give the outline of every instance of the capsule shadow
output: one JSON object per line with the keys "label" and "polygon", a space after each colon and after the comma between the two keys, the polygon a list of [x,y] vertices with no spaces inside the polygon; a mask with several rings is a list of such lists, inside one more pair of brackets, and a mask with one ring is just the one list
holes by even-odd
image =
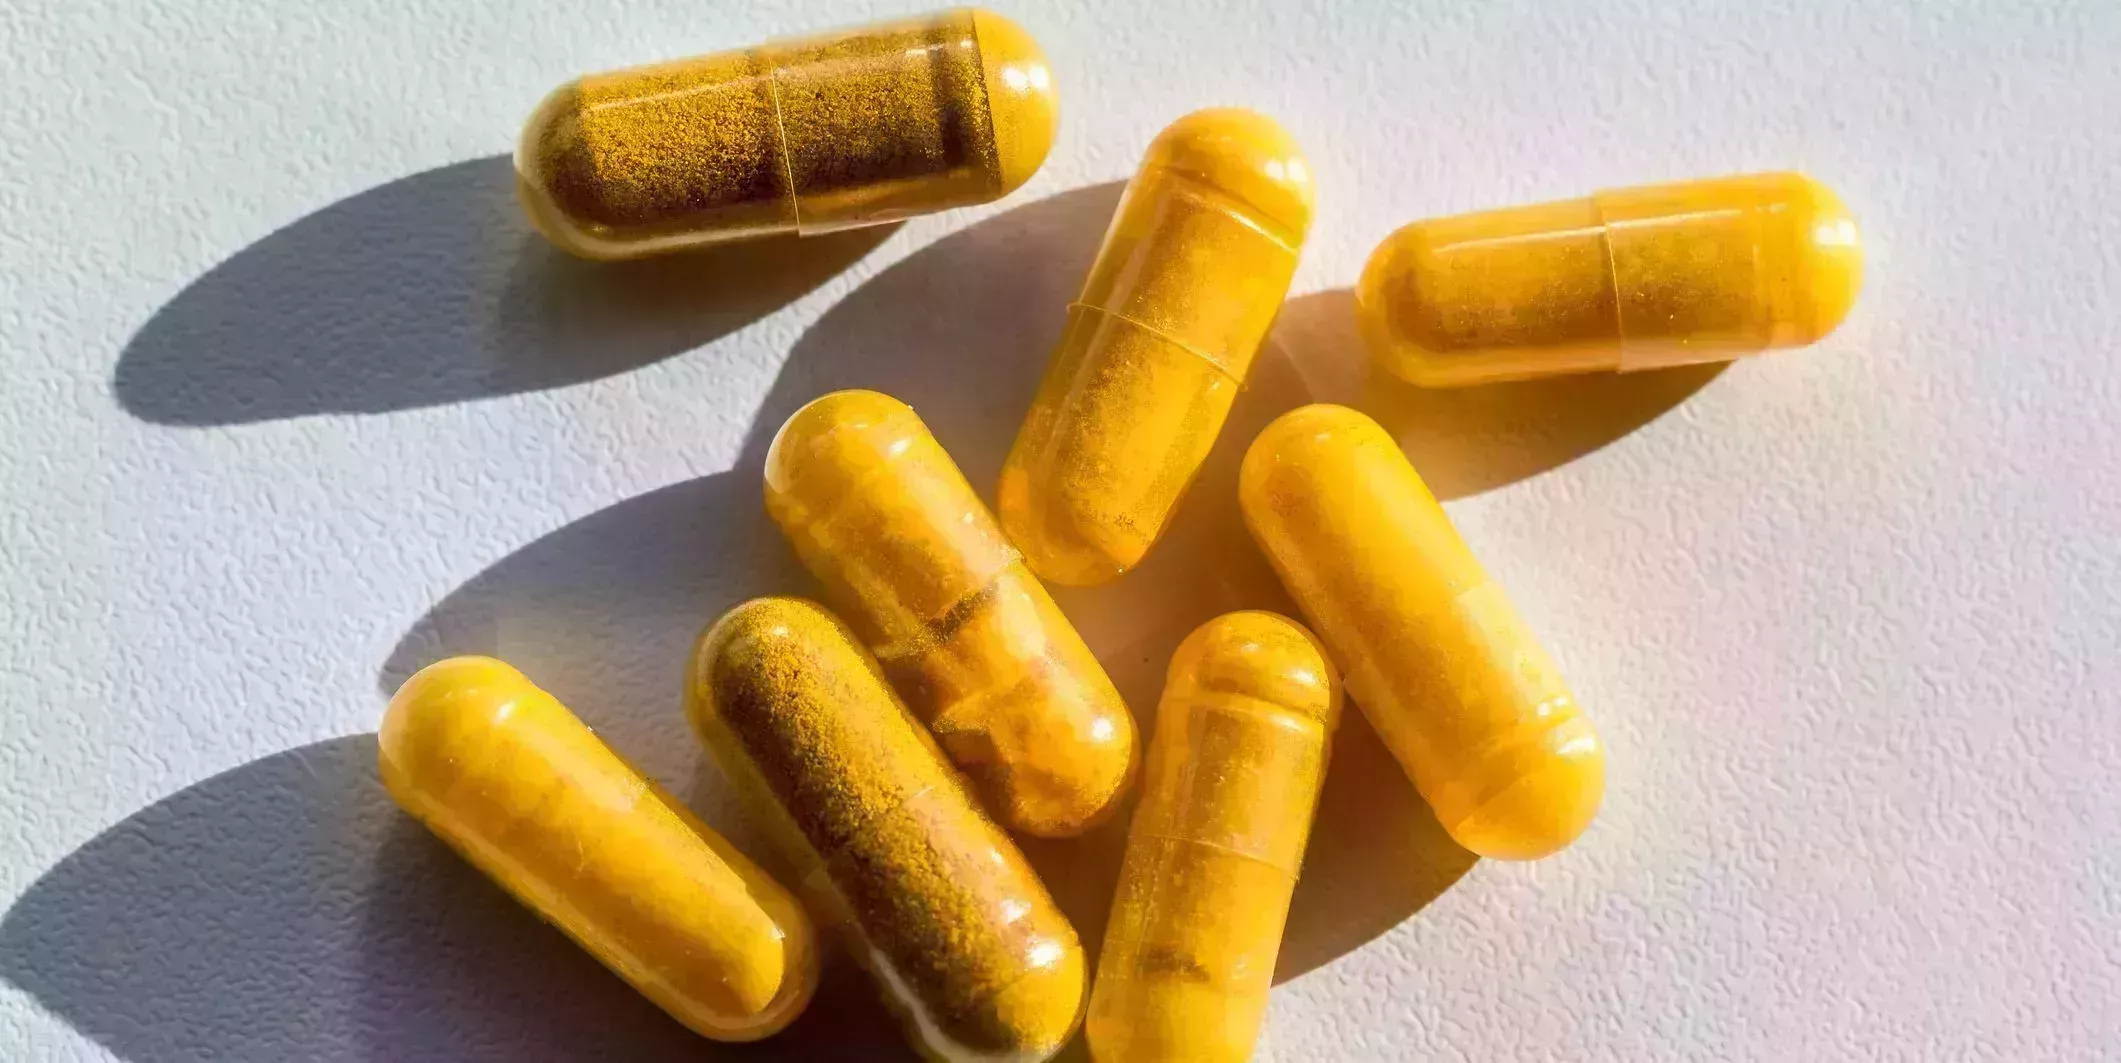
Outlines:
{"label": "capsule shadow", "polygon": [[637,262],[589,264],[554,249],[530,229],[514,199],[512,160],[496,155],[422,172],[342,200],[264,237],[192,282],[152,315],[120,354],[112,386],[121,407],[144,421],[176,425],[228,425],[316,414],[385,412],[560,387],[627,372],[692,349],[755,322],[818,286],[886,239],[893,227],[862,229],[811,239],[769,239]]}
{"label": "capsule shadow", "polygon": [[684,791],[700,754],[683,716],[681,678],[693,640],[719,613],[748,598],[803,589],[806,577],[763,512],[758,471],[747,467],[686,481],[640,495],[572,522],[507,556],[453,592],[404,635],[382,668],[378,686],[388,694],[419,668],[447,657],[474,652],[507,660],[559,699],[640,768],[686,795],[706,820],[750,852],[758,851],[730,797],[719,785]]}
{"label": "capsule shadow", "polygon": [[721,1046],[692,1034],[515,902],[393,806],[377,779],[374,735],[326,740],[248,763],[165,798],[90,840],[43,874],[0,919],[0,976],[119,1057],[135,1063],[312,1059],[429,1060],[711,1060],[827,1058],[840,1045],[890,1036],[888,1022],[861,985],[829,978],[810,1014],[774,1040],[743,1046]]}
{"label": "capsule shadow", "polygon": [[[477,651],[504,657],[559,696],[645,770],[688,795],[706,819],[784,878],[787,870],[738,812],[724,781],[687,734],[680,707],[682,666],[699,631],[731,604],[761,594],[819,595],[762,512],[760,469],[774,433],[795,409],[826,391],[857,387],[878,389],[912,404],[989,503],[995,480],[1123,188],[1112,183],[1071,191],[996,215],[924,247],[872,277],[825,313],[797,342],[754,416],[735,468],[617,504],[559,529],[499,561],[436,606],[402,639],[381,672],[388,691],[418,667],[447,655]],[[1236,472],[1245,447],[1271,418],[1311,398],[1309,377],[1285,350],[1264,350],[1216,445],[1162,541],[1135,571],[1102,587],[1051,588],[1150,735],[1167,662],[1180,641],[1198,624],[1233,609],[1260,608],[1297,615],[1244,529],[1236,504]],[[1470,854],[1439,848],[1434,820],[1360,719],[1343,726],[1307,873],[1292,910],[1282,974],[1294,975],[1349,951],[1414,913],[1470,866]],[[1101,941],[1125,840],[1125,813],[1080,839],[1019,841],[1094,957]],[[897,1048],[895,1035],[870,1048]]]}
{"label": "capsule shadow", "polygon": [[[876,387],[913,403],[980,484],[991,481],[1112,208],[1120,186],[1112,184],[1071,192],[1004,213],[934,243],[879,274],[831,310],[799,341],[754,417],[735,468],[628,499],[558,529],[500,560],[439,602],[401,638],[380,671],[379,686],[387,694],[423,665],[459,653],[504,657],[557,696],[650,774],[676,785],[700,760],[680,712],[680,676],[693,639],[721,612],[747,598],[769,594],[818,594],[762,510],[763,455],[785,416],[823,392],[846,387]],[[692,795],[710,822],[742,836],[742,825],[707,772]]]}
{"label": "capsule shadow", "polygon": [[1343,288],[1291,299],[1283,309],[1268,344],[1295,368],[1312,400],[1344,403],[1370,415],[1395,436],[1433,492],[1442,501],[1468,496],[1527,479],[1598,450],[1661,416],[1710,383],[1730,365],[1727,361],[1632,373],[1595,373],[1457,389],[1423,389],[1404,382],[1373,365],[1360,341],[1353,294]]}
{"label": "capsule shadow", "polygon": [[1472,869],[1478,858],[1450,838],[1367,721],[1352,704],[1348,706],[1336,738],[1305,863],[1294,896],[1275,975],[1278,984],[1308,972],[1376,938],[1423,910]]}

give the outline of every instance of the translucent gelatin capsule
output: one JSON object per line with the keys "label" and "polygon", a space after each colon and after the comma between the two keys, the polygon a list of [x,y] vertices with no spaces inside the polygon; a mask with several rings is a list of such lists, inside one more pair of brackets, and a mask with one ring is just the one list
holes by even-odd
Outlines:
{"label": "translucent gelatin capsule", "polygon": [[1420,221],[1395,232],[1372,254],[1358,286],[1358,313],[1371,353],[1387,370],[1418,385],[1455,386],[1596,370],[1635,370],[1721,360],[1816,342],[1840,325],[1859,293],[1863,256],[1856,223],[1832,190],[1800,174],[1772,172],[1600,192],[1588,198]]}
{"label": "translucent gelatin capsule", "polygon": [[1210,449],[1290,284],[1311,217],[1314,191],[1306,160],[1292,138],[1272,120],[1246,109],[1215,109],[1193,113],[1172,124],[1152,142],[1121,203],[1002,473],[996,502],[1003,527],[1041,578],[1073,586],[1103,582],[1133,567],[1160,535]]}
{"label": "translucent gelatin capsule", "polygon": [[836,618],[814,603],[771,597],[738,605],[702,635],[687,675],[687,713],[709,751],[803,872],[803,887],[817,909],[837,924],[921,1050],[941,1061],[1043,1061],[1061,1048],[1078,1025],[1086,968],[1077,936],[1008,837],[982,813],[928,736],[886,684],[875,662]]}
{"label": "translucent gelatin capsule", "polygon": [[1604,750],[1554,666],[1503,593],[1483,571],[1394,440],[1371,419],[1344,407],[1313,404],[1272,421],[1250,447],[1240,470],[1240,503],[1248,528],[1342,670],[1348,690],[1455,841],[1479,855],[1507,859],[1535,859],[1563,848],[1588,826],[1604,795]]}
{"label": "translucent gelatin capsule", "polygon": [[405,682],[387,708],[379,733],[381,779],[397,803],[541,917],[551,922],[679,1021],[706,1037],[727,1041],[757,1040],[784,1028],[809,1003],[818,975],[813,930],[794,899],[744,856],[602,743],[579,719],[513,667],[487,657],[457,657],[428,666]]}
{"label": "translucent gelatin capsule", "polygon": [[971,777],[991,812],[1010,829],[1048,837],[1078,835],[1113,810],[1132,777],[1136,754],[1134,720],[1099,663],[1003,534],[955,465],[912,410],[892,397],[869,391],[840,391],[815,400],[792,415],[773,440],[765,465],[766,507],[802,559],[954,762]]}
{"label": "translucent gelatin capsule", "polygon": [[551,93],[528,121],[516,156],[519,194],[534,224],[563,249],[591,258],[626,258],[725,240],[785,232],[818,233],[996,200],[1022,185],[1045,160],[1057,124],[1057,100],[1048,66],[1036,42],[1015,23],[984,10],[961,9],[582,78]]}
{"label": "translucent gelatin capsule", "polygon": [[1213,619],[1188,636],[1171,663],[1095,980],[1085,1030],[1091,1055],[1101,1063],[1239,1063],[1250,1058],[1263,1019],[1285,921],[1319,796],[1340,704],[1339,677],[1310,633],[1290,620],[1264,612],[1241,612]]}

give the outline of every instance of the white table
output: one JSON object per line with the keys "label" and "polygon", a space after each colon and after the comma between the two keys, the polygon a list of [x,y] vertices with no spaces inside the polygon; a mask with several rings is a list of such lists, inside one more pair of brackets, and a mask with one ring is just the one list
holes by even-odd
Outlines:
{"label": "white table", "polygon": [[[726,1058],[678,1029],[397,816],[374,783],[372,732],[389,688],[445,651],[504,653],[746,845],[754,842],[682,725],[674,677],[694,632],[743,595],[810,589],[758,510],[762,444],[792,406],[834,386],[880,386],[915,404],[981,487],[989,485],[1123,180],[1157,128],[1195,106],[1244,103],[1281,117],[1310,149],[1321,208],[1292,301],[1226,443],[1306,395],[1357,401],[1393,422],[1465,534],[1560,659],[1613,749],[1608,807],[1579,845],[1539,865],[1467,865],[1359,722],[1343,734],[1262,1055],[1316,1059],[2087,1059],[2121,1050],[2121,569],[2121,212],[2121,8],[2111,4],[1878,4],[1073,3],[1014,11],[1047,45],[1065,96],[1064,131],[1044,172],[1010,201],[853,236],[614,272],[561,261],[518,221],[504,153],[538,95],[570,75],[913,9],[845,3],[308,4],[35,4],[0,20],[0,752],[0,1058],[169,1060]],[[1376,240],[1413,217],[1586,193],[1599,187],[1761,168],[1803,168],[1840,189],[1864,224],[1871,272],[1852,320],[1825,344],[1708,373],[1580,380],[1482,395],[1419,395],[1364,377],[1344,293]],[[1135,577],[1064,601],[1144,713],[1175,640],[1218,608],[1279,601],[1230,516],[1228,446],[1195,491],[1179,540]],[[841,967],[812,1015],[758,1058],[896,1047],[861,979]],[[1057,891],[1094,933],[1116,833],[1034,851]]]}

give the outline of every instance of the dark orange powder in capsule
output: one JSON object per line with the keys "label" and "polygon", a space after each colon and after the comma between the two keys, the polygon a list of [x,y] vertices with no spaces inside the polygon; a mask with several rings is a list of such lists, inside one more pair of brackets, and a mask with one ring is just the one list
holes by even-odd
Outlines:
{"label": "dark orange powder in capsule", "polygon": [[1057,101],[1049,68],[1036,42],[1013,22],[983,10],[961,9],[582,78],[551,93],[528,121],[516,156],[519,194],[534,224],[563,249],[591,258],[627,258],[726,240],[789,232],[808,234],[877,223],[997,199],[1023,184],[1045,160],[1057,121]]}
{"label": "dark orange powder in capsule", "polygon": [[1058,1051],[1074,1032],[1083,1004],[1086,965],[1078,937],[1005,833],[982,813],[930,737],[886,684],[876,662],[841,623],[817,604],[790,598],[765,598],[737,606],[703,634],[687,674],[687,713],[706,746],[798,868],[798,878],[818,913],[839,927],[856,957],[870,970],[916,1046],[934,1058],[951,1061],[1038,1061]]}

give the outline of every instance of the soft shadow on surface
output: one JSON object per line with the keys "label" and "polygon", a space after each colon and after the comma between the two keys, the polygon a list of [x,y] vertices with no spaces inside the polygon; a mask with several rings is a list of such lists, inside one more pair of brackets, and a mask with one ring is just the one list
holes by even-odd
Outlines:
{"label": "soft shadow on surface", "polygon": [[750,1046],[721,1046],[689,1032],[507,896],[394,807],[377,780],[373,734],[328,740],[252,762],[165,798],[88,842],[45,873],[0,920],[0,976],[129,1063],[314,1059],[423,1060],[704,1060],[832,1058],[845,1045],[894,1044],[895,1033],[858,973],[836,972],[805,1016],[777,1039]]}
{"label": "soft shadow on surface", "polygon": [[1337,402],[1368,413],[1394,434],[1438,499],[1449,500],[1505,486],[1568,463],[1619,439],[1675,407],[1723,372],[1730,363],[1714,363],[1635,373],[1597,373],[1457,389],[1424,389],[1408,384],[1375,367],[1364,350],[1357,327],[1353,294],[1345,289],[1294,298],[1284,306],[1269,344],[1291,359],[1314,401]]}
{"label": "soft shadow on surface", "polygon": [[1338,730],[1305,862],[1293,899],[1275,977],[1276,984],[1300,976],[1376,938],[1422,910],[1464,876],[1479,858],[1450,839],[1367,721],[1350,704]]}
{"label": "soft shadow on surface", "polygon": [[774,434],[789,415],[805,403],[831,391],[854,388],[880,390],[909,404],[918,412],[983,496],[989,496],[1000,466],[1092,260],[1124,185],[1108,183],[1070,191],[1004,212],[938,240],[878,274],[826,311],[795,344],[752,422],[739,468],[758,469]]}
{"label": "soft shadow on surface", "polygon": [[[671,783],[687,778],[700,754],[682,712],[682,673],[694,639],[722,611],[753,596],[810,591],[807,579],[763,511],[758,470],[749,467],[682,482],[619,503],[560,528],[507,556],[452,593],[401,639],[378,678],[386,695],[422,666],[450,656],[475,652],[507,660],[561,700],[645,772]],[[728,795],[716,784],[685,795],[709,822],[751,852],[757,851]]]}
{"label": "soft shadow on surface", "polygon": [[[795,408],[832,389],[868,386],[912,404],[986,499],[1119,196],[1117,183],[1073,191],[1002,213],[939,240],[881,272],[824,314],[799,340],[754,418],[734,469],[628,500],[565,526],[496,563],[439,604],[402,639],[379,678],[386,692],[421,665],[455,653],[490,652],[522,667],[651,773],[682,785],[706,818],[771,867],[777,862],[747,827],[718,773],[694,745],[681,715],[681,674],[692,640],[719,613],[747,596],[818,593],[761,510],[759,470],[772,436]],[[1236,472],[1245,447],[1270,419],[1309,400],[1361,398],[1315,389],[1337,371],[1316,368],[1361,349],[1314,351],[1335,308],[1315,297],[1291,305],[1298,322],[1283,325],[1261,355],[1220,439],[1164,539],[1137,570],[1102,587],[1052,590],[1109,671],[1148,735],[1170,654],[1195,625],[1235,608],[1296,612],[1243,528],[1236,504]],[[1290,978],[1358,947],[1418,911],[1464,874],[1474,858],[1450,843],[1368,726],[1351,712],[1340,733],[1304,878],[1295,898],[1278,974]],[[1124,814],[1080,840],[1025,840],[1022,846],[1094,955],[1101,939],[1125,838]]]}
{"label": "soft shadow on surface", "polygon": [[123,408],[145,421],[182,425],[236,424],[321,413],[392,411],[564,386],[623,373],[700,346],[766,316],[821,284],[889,236],[888,226],[807,239],[773,239],[636,262],[592,263],[572,259],[533,232],[515,201],[511,159],[496,155],[415,174],[333,204],[259,240],[189,284],[149,319],[121,353],[112,385]]}

